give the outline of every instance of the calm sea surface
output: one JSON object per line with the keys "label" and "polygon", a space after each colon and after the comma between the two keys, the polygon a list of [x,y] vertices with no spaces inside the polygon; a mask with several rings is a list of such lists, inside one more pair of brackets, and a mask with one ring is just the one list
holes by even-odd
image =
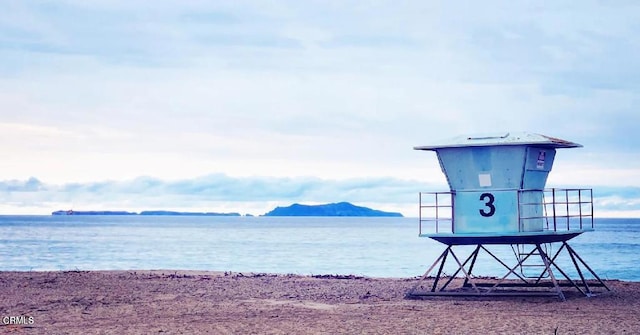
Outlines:
{"label": "calm sea surface", "polygon": [[[418,220],[414,218],[255,217],[131,216],[0,216],[0,270],[105,270],[160,269],[205,270],[306,274],[352,274],[376,277],[410,277],[422,275],[444,249],[443,245],[429,239],[418,237]],[[596,232],[587,232],[569,242],[600,278],[640,281],[640,219],[596,219]],[[505,273],[504,268],[491,260],[479,258],[474,274],[500,276]],[[496,247],[497,253],[512,263],[514,256],[511,247]]]}

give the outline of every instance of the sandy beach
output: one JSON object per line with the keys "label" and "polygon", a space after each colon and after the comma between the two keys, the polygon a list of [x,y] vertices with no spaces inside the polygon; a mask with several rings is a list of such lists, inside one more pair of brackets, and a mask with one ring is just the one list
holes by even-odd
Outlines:
{"label": "sandy beach", "polygon": [[404,299],[405,294],[416,282],[417,278],[403,279],[371,278],[352,276],[311,276],[156,270],[141,271],[0,272],[0,333],[7,334],[528,334],[640,334],[640,282],[606,281],[611,290],[590,298],[577,294],[568,294],[566,303],[550,297],[471,298],[441,298],[421,300]]}

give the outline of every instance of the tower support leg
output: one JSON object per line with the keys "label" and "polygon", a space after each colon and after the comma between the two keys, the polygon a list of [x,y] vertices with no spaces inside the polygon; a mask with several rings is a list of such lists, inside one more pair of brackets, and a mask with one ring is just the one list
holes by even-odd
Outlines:
{"label": "tower support leg", "polygon": [[546,271],[549,275],[549,276],[558,295],[558,296],[562,301],[566,301],[566,300],[565,296],[560,287],[551,268],[551,261],[548,255],[544,252],[539,243],[537,245],[536,243],[536,248],[544,264]]}

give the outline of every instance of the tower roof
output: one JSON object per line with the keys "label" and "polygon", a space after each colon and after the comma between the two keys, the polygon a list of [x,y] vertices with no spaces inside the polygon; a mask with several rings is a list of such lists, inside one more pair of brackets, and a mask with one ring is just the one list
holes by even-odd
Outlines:
{"label": "tower roof", "polygon": [[539,134],[522,132],[504,132],[506,133],[485,134],[460,136],[440,141],[433,145],[419,146],[414,147],[415,150],[435,150],[443,148],[477,147],[482,146],[499,146],[522,145],[527,145],[557,148],[568,148],[583,147],[580,144],[561,139]]}

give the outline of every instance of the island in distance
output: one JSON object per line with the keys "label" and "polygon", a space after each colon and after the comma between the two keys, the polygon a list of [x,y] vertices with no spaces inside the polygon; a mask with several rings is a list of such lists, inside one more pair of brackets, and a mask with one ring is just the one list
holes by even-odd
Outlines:
{"label": "island in distance", "polygon": [[340,202],[338,203],[334,203],[319,205],[310,205],[294,204],[287,207],[278,207],[263,216],[354,216],[377,217],[403,217],[402,213],[392,212],[387,212],[354,205],[347,202]]}
{"label": "island in distance", "polygon": [[[304,205],[295,203],[287,207],[277,207],[263,216],[330,216],[391,217],[403,217],[402,213],[392,212],[387,212],[354,205],[348,202],[335,203],[316,205]],[[60,210],[52,212],[52,215],[170,215],[193,216],[242,216],[238,213],[191,212],[167,211],[162,210],[150,211],[143,211],[139,213],[124,211],[87,211]],[[246,216],[253,216],[247,213]]]}
{"label": "island in distance", "polygon": [[140,212],[140,213],[124,211],[85,211],[63,210],[59,210],[51,213],[53,215],[144,215],[142,216],[158,215],[175,216],[173,215],[192,216],[242,216],[238,213],[226,213],[204,212],[190,212],[168,211],[163,210],[145,211]]}

